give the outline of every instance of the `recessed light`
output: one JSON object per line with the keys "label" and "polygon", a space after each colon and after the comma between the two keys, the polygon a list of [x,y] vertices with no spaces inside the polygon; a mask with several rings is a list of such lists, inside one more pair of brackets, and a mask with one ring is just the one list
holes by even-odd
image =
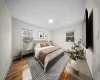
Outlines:
{"label": "recessed light", "polygon": [[53,19],[49,19],[48,21],[49,23],[53,23],[54,22]]}

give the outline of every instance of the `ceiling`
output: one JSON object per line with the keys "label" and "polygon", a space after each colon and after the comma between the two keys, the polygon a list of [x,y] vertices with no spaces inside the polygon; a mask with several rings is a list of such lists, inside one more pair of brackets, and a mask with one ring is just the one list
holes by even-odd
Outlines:
{"label": "ceiling", "polygon": [[[51,30],[63,27],[67,26],[66,25],[75,23],[83,19],[84,13],[85,0],[7,0],[7,4],[9,9],[10,10],[13,17],[17,19],[25,22],[31,24],[41,27],[46,29]],[[55,23],[50,23],[52,24],[48,23],[49,18],[50,20],[51,18],[54,22]]]}

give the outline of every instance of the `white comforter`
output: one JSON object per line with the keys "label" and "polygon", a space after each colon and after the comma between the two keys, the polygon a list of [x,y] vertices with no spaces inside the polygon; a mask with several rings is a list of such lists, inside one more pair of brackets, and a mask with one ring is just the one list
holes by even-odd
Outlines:
{"label": "white comforter", "polygon": [[[44,62],[44,72],[46,72],[46,68],[49,62],[56,57],[62,53],[59,53],[59,50],[57,50],[55,55],[53,51],[52,53],[47,55]],[[35,49],[35,58],[38,59],[39,53],[41,50],[46,49],[51,47],[55,47],[53,46],[46,46],[48,47],[36,48]]]}
{"label": "white comforter", "polygon": [[46,46],[48,47],[36,48],[35,49],[35,58],[38,58],[39,54],[40,51],[44,49],[50,48],[51,47],[55,47],[53,46]]}

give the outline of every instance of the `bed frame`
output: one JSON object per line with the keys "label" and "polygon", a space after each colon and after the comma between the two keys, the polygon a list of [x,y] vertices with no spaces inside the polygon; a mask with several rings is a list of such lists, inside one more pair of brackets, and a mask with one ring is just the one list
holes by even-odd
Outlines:
{"label": "bed frame", "polygon": [[[48,43],[50,41],[46,40],[33,40],[33,48],[37,45],[35,44],[42,43]],[[43,69],[44,69],[44,67],[40,61],[35,58],[40,64]]]}
{"label": "bed frame", "polygon": [[46,43],[50,41],[47,40],[33,40],[33,49],[35,47],[37,43]]}
{"label": "bed frame", "polygon": [[[34,40],[33,43],[33,47],[35,47],[37,43],[47,43],[49,41],[47,40]],[[49,61],[48,63],[45,67],[40,61],[35,58],[39,63],[44,70],[44,73],[46,73],[47,65],[48,67]],[[52,60],[51,59],[50,64],[53,60],[57,59],[56,58]],[[60,54],[59,56],[63,55],[64,54]]]}

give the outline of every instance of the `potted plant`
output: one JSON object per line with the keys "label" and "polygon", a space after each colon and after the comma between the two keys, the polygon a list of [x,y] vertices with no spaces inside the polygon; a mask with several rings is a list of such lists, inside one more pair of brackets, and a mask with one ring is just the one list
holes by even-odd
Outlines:
{"label": "potted plant", "polygon": [[81,44],[81,39],[77,42],[79,43],[74,43],[74,45],[72,47],[69,55],[71,59],[71,64],[72,68],[76,70],[77,71],[81,70],[80,69],[80,63],[81,65],[83,60],[85,60],[84,51],[84,50]]}

